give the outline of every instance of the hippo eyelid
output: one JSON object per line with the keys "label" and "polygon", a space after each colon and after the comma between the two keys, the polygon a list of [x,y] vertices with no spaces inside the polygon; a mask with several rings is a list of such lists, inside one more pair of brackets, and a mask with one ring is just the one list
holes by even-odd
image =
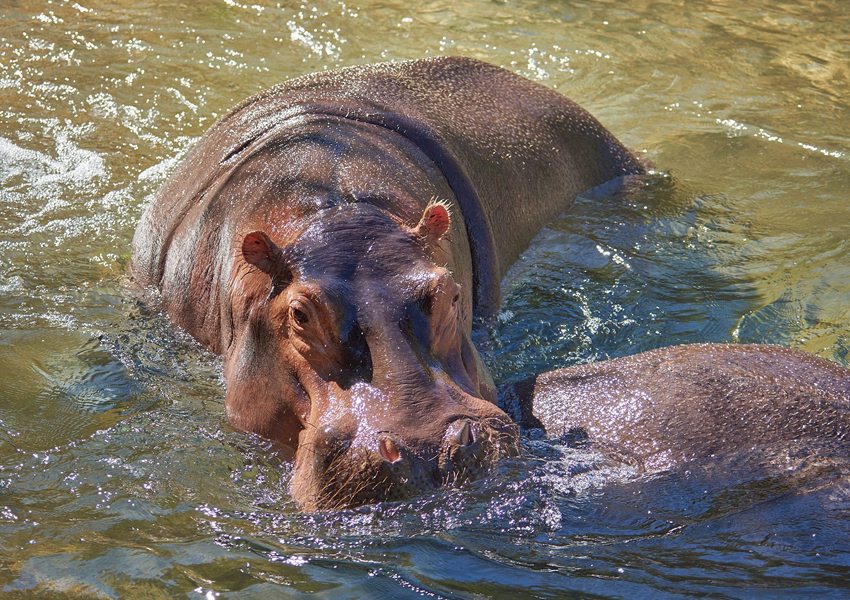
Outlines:
{"label": "hippo eyelid", "polygon": [[311,322],[315,321],[316,317],[316,309],[314,301],[306,297],[301,295],[292,299],[289,304],[288,311],[292,326],[297,330],[301,330]]}
{"label": "hippo eyelid", "polygon": [[455,308],[460,299],[462,289],[460,284],[456,283],[449,274],[445,274],[437,281],[432,293],[434,299],[444,292],[450,299],[450,307]]}

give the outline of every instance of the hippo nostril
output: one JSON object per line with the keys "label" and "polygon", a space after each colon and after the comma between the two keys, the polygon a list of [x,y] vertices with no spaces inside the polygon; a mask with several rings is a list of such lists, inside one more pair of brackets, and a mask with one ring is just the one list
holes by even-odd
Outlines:
{"label": "hippo nostril", "polygon": [[458,441],[461,446],[468,446],[474,442],[471,425],[467,422],[466,422],[460,432]]}
{"label": "hippo nostril", "polygon": [[475,442],[473,431],[471,424],[468,420],[464,420],[460,421],[457,421],[450,426],[449,433],[449,440],[458,447],[467,447],[471,445]]}
{"label": "hippo nostril", "polygon": [[379,450],[383,458],[390,463],[394,463],[401,459],[401,454],[397,444],[389,438],[382,438],[379,442]]}

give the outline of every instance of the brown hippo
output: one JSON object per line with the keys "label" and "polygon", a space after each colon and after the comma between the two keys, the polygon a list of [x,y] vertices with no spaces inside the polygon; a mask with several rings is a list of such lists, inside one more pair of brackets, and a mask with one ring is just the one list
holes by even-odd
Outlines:
{"label": "brown hippo", "polygon": [[512,385],[503,392],[503,404],[517,423],[528,428],[544,428],[551,436],[572,432],[632,457],[649,470],[662,469],[690,460],[768,444],[806,438],[850,442],[850,370],[802,351],[769,345],[691,344],[659,349],[625,357],[548,372]]}
{"label": "brown hippo", "polygon": [[500,278],[541,227],[569,206],[578,193],[613,179],[643,172],[642,164],[588,113],[561,95],[500,68],[471,59],[452,57],[353,67],[296,78],[247,99],[214,124],[158,192],[141,219],[134,237],[130,272],[138,284],[159,288],[162,307],[174,322],[223,358],[227,417],[235,427],[268,437],[296,456],[292,495],[306,509],[331,508],[400,497],[408,492],[466,478],[515,446],[512,421],[497,407],[493,382],[470,340],[471,332],[498,308]]}

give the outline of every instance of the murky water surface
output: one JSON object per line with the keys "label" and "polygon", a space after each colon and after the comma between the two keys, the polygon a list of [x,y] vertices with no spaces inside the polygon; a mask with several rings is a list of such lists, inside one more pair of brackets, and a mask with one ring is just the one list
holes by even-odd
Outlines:
{"label": "murky water surface", "polygon": [[621,139],[657,164],[659,172],[629,194],[589,193],[564,217],[546,229],[504,282],[506,300],[488,354],[499,383],[543,370],[691,341],[775,342],[803,349],[850,366],[850,17],[842,0],[786,2],[560,1],[555,0],[288,3],[21,0],[5,3],[0,12],[0,589],[5,596],[139,598],[171,597],[494,598],[850,597],[850,461],[826,447],[770,448],[644,476],[594,451],[528,437],[525,458],[505,463],[487,479],[400,503],[322,515],[299,514],[286,491],[291,466],[276,462],[264,443],[228,428],[217,360],[126,294],[122,284],[133,228],[148,198],[200,134],[231,105],[266,86],[306,72],[358,63],[456,53],[492,61],[561,91],[589,109]]}

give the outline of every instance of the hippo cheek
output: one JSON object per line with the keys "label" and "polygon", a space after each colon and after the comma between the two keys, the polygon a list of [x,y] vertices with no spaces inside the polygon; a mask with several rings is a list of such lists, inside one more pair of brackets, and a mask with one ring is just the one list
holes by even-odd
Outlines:
{"label": "hippo cheek", "polygon": [[229,422],[236,428],[258,434],[275,441],[288,459],[295,453],[304,419],[310,412],[310,399],[299,382],[295,371],[282,366],[289,364],[272,337],[267,335],[256,335],[256,331],[248,331],[237,339],[232,351],[225,358],[223,367],[226,386],[225,411]]}

